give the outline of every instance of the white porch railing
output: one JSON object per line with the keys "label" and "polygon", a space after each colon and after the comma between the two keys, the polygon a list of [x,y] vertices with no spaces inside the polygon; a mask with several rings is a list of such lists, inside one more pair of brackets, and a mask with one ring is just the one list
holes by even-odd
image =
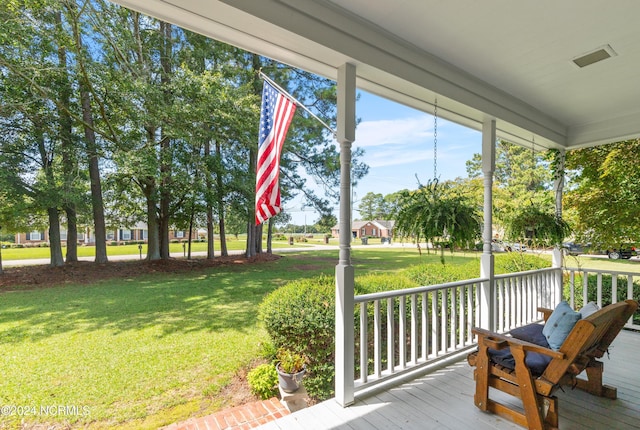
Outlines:
{"label": "white porch railing", "polygon": [[557,268],[548,268],[494,276],[494,289],[496,301],[495,323],[496,331],[501,332],[506,332],[514,328],[541,320],[540,316],[537,311],[537,307],[555,308],[561,299],[562,286],[561,269]]}
{"label": "white porch railing", "polygon": [[359,310],[359,324],[356,320],[356,374],[355,388],[358,390],[375,384],[472,346],[474,342],[471,328],[478,324],[477,306],[480,283],[488,279],[475,279],[430,286],[355,296],[356,316]]}
{"label": "white porch railing", "polygon": [[[636,291],[634,293],[634,282],[640,286],[640,273],[596,269],[580,268],[565,268],[565,276],[568,276],[569,295],[568,300],[571,306],[575,308],[581,306],[589,301],[595,301],[599,307],[623,300],[630,299],[640,300],[640,294],[639,287],[635,287]],[[640,324],[634,323],[632,316],[626,325],[629,328],[640,329]],[[595,297],[589,295],[589,285],[595,283]]]}
{"label": "white porch railing", "polygon": [[[356,392],[365,390],[380,383],[393,379],[462,352],[475,346],[475,340],[470,328],[479,324],[480,285],[489,279],[479,278],[457,282],[356,296],[354,300],[356,308],[355,338],[356,378],[354,385]],[[539,306],[553,308],[559,302],[561,287],[561,269],[542,269],[496,276],[494,280],[494,291],[496,328],[501,332],[541,319],[536,310]]]}

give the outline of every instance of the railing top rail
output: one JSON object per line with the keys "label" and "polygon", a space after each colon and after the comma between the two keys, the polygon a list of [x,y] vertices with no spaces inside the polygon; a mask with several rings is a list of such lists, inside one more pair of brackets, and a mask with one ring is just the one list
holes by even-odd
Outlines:
{"label": "railing top rail", "polygon": [[509,278],[529,275],[542,273],[551,272],[559,270],[559,268],[544,268],[542,269],[538,269],[519,272],[515,272],[511,273],[496,275],[493,277],[496,279],[504,279]]}
{"label": "railing top rail", "polygon": [[601,269],[579,268],[567,267],[563,270],[578,272],[591,273],[614,274],[628,276],[628,275],[635,276],[640,276],[640,272],[630,272],[608,269]]}
{"label": "railing top rail", "polygon": [[428,286],[423,286],[405,289],[387,291],[358,295],[354,297],[354,303],[360,303],[370,301],[407,295],[417,294],[442,289],[449,289],[471,284],[479,283],[489,281],[489,278],[474,278],[476,279],[471,279],[447,283]]}

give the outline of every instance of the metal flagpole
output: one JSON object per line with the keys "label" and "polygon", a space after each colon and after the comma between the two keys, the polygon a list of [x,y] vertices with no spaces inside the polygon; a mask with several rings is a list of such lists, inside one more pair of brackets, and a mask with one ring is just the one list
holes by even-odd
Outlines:
{"label": "metal flagpole", "polygon": [[300,102],[292,96],[285,90],[267,76],[261,71],[259,71],[259,76],[268,82],[273,86],[285,96],[298,106],[302,108],[314,118],[318,121],[333,134],[335,139],[337,132],[328,125],[316,115]]}

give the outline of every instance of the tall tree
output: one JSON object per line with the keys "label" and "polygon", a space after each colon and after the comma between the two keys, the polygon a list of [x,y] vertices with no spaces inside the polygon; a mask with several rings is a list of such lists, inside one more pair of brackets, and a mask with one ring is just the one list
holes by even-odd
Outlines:
{"label": "tall tree", "polygon": [[61,108],[59,114],[61,150],[63,173],[64,191],[63,195],[64,201],[62,205],[66,215],[67,224],[66,249],[66,262],[74,262],[78,260],[77,251],[77,216],[76,203],[73,197],[78,195],[75,189],[76,185],[76,173],[79,169],[73,137],[71,110],[72,83],[69,74],[70,67],[67,58],[67,47],[70,41],[69,35],[63,26],[61,11],[54,11],[55,37],[57,45],[59,76],[59,104]]}
{"label": "tall tree", "polygon": [[[75,55],[78,80],[78,90],[80,94],[81,114],[84,139],[84,151],[87,157],[88,170],[89,176],[92,214],[95,242],[95,263],[106,263],[108,259],[106,247],[106,228],[101,176],[100,167],[100,154],[101,150],[96,133],[96,124],[92,99],[99,99],[99,95],[93,90],[92,79],[96,79],[97,73],[90,75],[90,66],[96,66],[95,58],[84,48],[81,15],[74,0],[65,2],[68,19],[72,28],[74,55]],[[103,134],[106,139],[117,140],[109,119],[103,114],[102,121],[107,123]],[[93,32],[90,26],[87,30]]]}
{"label": "tall tree", "polygon": [[61,77],[65,77],[66,61],[62,65],[60,51],[59,17],[55,5],[45,1],[20,4],[9,2],[0,5],[0,20],[8,24],[0,36],[0,98],[3,102],[0,117],[7,132],[0,153],[0,166],[13,174],[9,177],[3,176],[6,182],[0,185],[12,190],[11,194],[18,199],[26,199],[33,214],[46,213],[49,234],[51,266],[59,266],[64,264],[62,253],[59,211],[63,204],[63,190],[60,185],[65,182],[61,160],[65,159],[63,147],[69,150],[70,143],[68,84]]}
{"label": "tall tree", "polygon": [[[503,225],[520,212],[522,208],[534,206],[550,212],[554,212],[553,175],[549,166],[548,154],[534,147],[527,148],[505,141],[499,141],[496,147],[496,166],[494,176],[494,198],[493,213],[495,224]],[[475,179],[482,177],[480,154],[474,154],[472,160],[467,161],[467,172],[470,178]]]}
{"label": "tall tree", "polygon": [[640,155],[640,140],[629,140],[607,145],[573,151],[567,154],[568,190],[565,194],[565,202],[569,216],[574,225],[578,240],[592,243],[594,247],[605,249],[619,246],[627,242],[636,242],[640,234],[640,228],[637,221],[638,206],[640,208],[640,173],[637,168],[637,160]]}
{"label": "tall tree", "polygon": [[360,214],[360,219],[365,220],[386,219],[387,210],[386,209],[386,202],[383,195],[380,193],[369,192],[361,198],[358,206],[358,210]]}

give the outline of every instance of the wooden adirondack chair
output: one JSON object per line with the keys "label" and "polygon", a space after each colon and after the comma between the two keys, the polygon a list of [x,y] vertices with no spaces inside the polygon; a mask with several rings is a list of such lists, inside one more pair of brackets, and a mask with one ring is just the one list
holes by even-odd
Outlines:
{"label": "wooden adirondack chair", "polygon": [[[575,386],[596,395],[615,399],[617,395],[616,389],[602,384],[603,363],[596,360],[603,356],[619,332],[638,307],[638,303],[632,299],[607,306],[577,322],[558,351],[503,335],[477,328],[472,331],[478,336],[478,351],[468,355],[468,363],[475,367],[474,376],[476,382],[475,405],[482,410],[498,414],[532,430],[549,430],[558,428],[558,400],[553,394],[561,385]],[[489,399],[489,386],[521,399],[524,413],[505,404]],[[551,361],[540,375],[536,375],[525,362],[526,355],[533,352],[551,357]],[[489,349],[502,350],[509,347],[515,363],[514,370],[491,362]],[[587,380],[578,379],[577,375],[586,370]],[[545,315],[545,321],[551,310],[541,310]]]}

